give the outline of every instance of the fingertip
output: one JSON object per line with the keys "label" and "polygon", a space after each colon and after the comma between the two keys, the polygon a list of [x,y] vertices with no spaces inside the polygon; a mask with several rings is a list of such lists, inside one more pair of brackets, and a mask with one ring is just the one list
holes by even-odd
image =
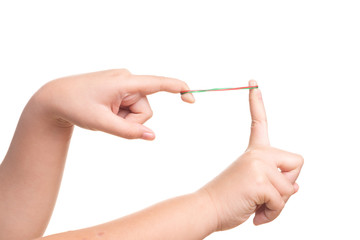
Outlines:
{"label": "fingertip", "polygon": [[151,141],[155,139],[155,133],[150,129],[144,126],[143,125],[143,129],[144,131],[141,138],[145,140],[149,140]]}
{"label": "fingertip", "polygon": [[256,213],[253,219],[253,223],[256,227],[257,226],[261,225],[267,222],[267,219],[264,213],[265,212],[259,212],[261,213]]}
{"label": "fingertip", "polygon": [[190,103],[194,103],[195,101],[195,99],[192,93],[184,93],[186,94],[181,94],[181,97],[184,102]]}
{"label": "fingertip", "polygon": [[[255,100],[257,99],[261,100],[262,99],[260,90],[257,88],[252,88],[251,90],[250,88],[250,93],[249,95],[251,99],[251,100]],[[258,87],[258,85],[257,81],[253,80],[249,80],[249,87]]]}
{"label": "fingertip", "polygon": [[[180,95],[182,96],[181,97],[184,102],[190,103],[194,103],[195,101],[195,99],[192,93],[184,93]],[[189,91],[190,89],[188,85],[185,81],[182,81],[183,85],[181,92],[182,91]]]}
{"label": "fingertip", "polygon": [[294,188],[294,193],[297,193],[299,189],[299,185],[296,183],[293,184]]}
{"label": "fingertip", "polygon": [[249,80],[249,86],[257,86],[257,82],[254,80]]}
{"label": "fingertip", "polygon": [[144,132],[142,136],[142,139],[146,140],[151,141],[155,139],[155,134],[154,133]]}
{"label": "fingertip", "polygon": [[256,215],[253,219],[253,223],[255,226],[259,226],[260,224],[257,220]]}

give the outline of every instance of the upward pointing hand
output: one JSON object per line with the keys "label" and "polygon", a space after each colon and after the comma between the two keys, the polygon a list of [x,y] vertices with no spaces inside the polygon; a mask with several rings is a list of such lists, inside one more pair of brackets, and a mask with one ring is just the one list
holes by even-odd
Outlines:
{"label": "upward pointing hand", "polygon": [[[290,196],[298,191],[298,186],[295,182],[300,172],[303,163],[303,159],[300,155],[280,150],[270,146],[267,127],[267,119],[260,89],[251,89],[249,95],[250,110],[252,121],[250,138],[248,147],[244,154],[216,178],[205,186],[198,192],[204,192],[211,199],[210,203],[216,213],[217,225],[217,230],[224,230],[232,228],[244,222],[254,213],[256,214],[253,221],[255,225],[263,224],[272,221],[279,215]],[[250,86],[256,86],[257,82],[253,81],[248,82]]]}
{"label": "upward pointing hand", "polygon": [[[300,172],[303,163],[303,159],[301,156],[276,149],[270,147],[267,125],[267,120],[264,106],[261,93],[259,89],[250,90],[249,98],[251,117],[252,118],[251,131],[248,149],[247,151],[251,151],[254,149],[268,149],[269,153],[273,151],[272,157],[268,161],[272,161],[281,172],[281,174],[274,174],[271,179],[275,188],[277,189],[285,203],[291,195],[291,192],[296,193],[299,187],[295,182]],[[272,220],[277,217],[277,213],[268,208],[266,204],[262,204],[256,211],[256,215],[254,219],[254,224],[261,224]],[[285,186],[286,179],[293,185],[293,189]],[[257,85],[255,81],[251,80],[248,85]]]}

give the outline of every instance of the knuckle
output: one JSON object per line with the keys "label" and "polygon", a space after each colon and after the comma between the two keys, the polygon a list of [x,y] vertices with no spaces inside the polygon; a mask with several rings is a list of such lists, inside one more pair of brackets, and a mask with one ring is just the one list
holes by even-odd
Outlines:
{"label": "knuckle", "polygon": [[252,119],[251,124],[251,128],[257,128],[261,126],[266,126],[267,124],[267,120],[265,119]]}
{"label": "knuckle", "polygon": [[265,185],[267,181],[266,177],[264,175],[260,174],[258,174],[255,178],[254,182],[256,186],[261,187]]}
{"label": "knuckle", "polygon": [[184,90],[190,89],[189,88],[185,81],[175,78],[168,78],[173,81],[174,85],[175,87],[176,85],[176,89],[177,87],[179,91]]}
{"label": "knuckle", "polygon": [[294,194],[295,190],[292,184],[289,183],[285,189],[284,195],[287,197],[289,197]]}
{"label": "knuckle", "polygon": [[258,156],[260,152],[258,149],[254,148],[248,148],[244,155],[246,155],[247,158],[252,159],[256,159]]}
{"label": "knuckle", "polygon": [[122,77],[126,77],[131,75],[130,71],[124,68],[122,69],[114,69],[110,70],[112,76],[116,78]]}
{"label": "knuckle", "polygon": [[178,80],[180,84],[179,85],[181,86],[181,90],[185,89],[188,90],[189,88],[189,87],[186,82],[182,80]]}
{"label": "knuckle", "polygon": [[262,164],[261,160],[257,159],[252,159],[250,162],[251,169],[258,170],[260,170],[262,168],[263,162]]}
{"label": "knuckle", "polygon": [[304,162],[304,160],[303,156],[299,154],[295,154],[297,162],[299,166],[303,166]]}
{"label": "knuckle", "polygon": [[182,80],[177,79],[178,82],[179,80],[179,82],[183,87],[188,88],[188,86],[186,82]]}
{"label": "knuckle", "polygon": [[278,204],[280,205],[278,206],[280,211],[285,207],[286,202],[284,200],[281,200],[281,202],[280,200]]}
{"label": "knuckle", "polygon": [[131,74],[129,70],[125,68],[121,68],[123,69],[118,69],[119,72],[124,75],[130,75]]}
{"label": "knuckle", "polygon": [[244,159],[248,166],[249,170],[256,170],[256,171],[261,169],[263,164],[262,159],[258,157],[257,150],[255,149],[251,150],[250,150],[245,153]]}
{"label": "knuckle", "polygon": [[142,124],[144,123],[151,118],[152,118],[153,114],[152,110],[148,110],[150,111],[145,112],[141,118],[141,119],[137,122]]}
{"label": "knuckle", "polygon": [[148,119],[152,117],[153,116],[153,112],[150,108],[147,113]]}

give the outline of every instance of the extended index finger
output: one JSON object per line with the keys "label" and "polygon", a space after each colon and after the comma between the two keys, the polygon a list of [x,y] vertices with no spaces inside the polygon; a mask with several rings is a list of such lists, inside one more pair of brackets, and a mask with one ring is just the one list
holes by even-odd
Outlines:
{"label": "extended index finger", "polygon": [[[250,137],[249,146],[254,145],[270,145],[269,139],[268,136],[267,123],[267,119],[264,106],[260,89],[255,88],[257,89],[251,89],[249,95],[249,100],[251,116],[252,120],[251,129],[251,133]],[[257,86],[257,85],[256,81],[252,80],[250,81],[249,82],[249,86]]]}
{"label": "extended index finger", "polygon": [[[131,75],[131,81],[134,85],[132,86],[139,92],[145,95],[153,94],[160,91],[164,91],[174,93],[178,93],[189,90],[188,86],[185,82],[178,79],[160,76],[144,75]],[[195,100],[192,94],[190,93],[181,95],[182,100],[186,102],[193,103]]]}

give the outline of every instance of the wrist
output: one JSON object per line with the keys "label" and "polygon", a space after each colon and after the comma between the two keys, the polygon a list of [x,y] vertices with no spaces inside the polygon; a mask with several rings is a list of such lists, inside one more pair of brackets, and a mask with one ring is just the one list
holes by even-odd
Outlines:
{"label": "wrist", "polygon": [[59,105],[61,105],[61,100],[57,99],[56,92],[52,83],[53,82],[49,82],[39,89],[32,97],[29,101],[24,111],[28,110],[32,115],[36,114],[37,118],[45,124],[48,124],[56,128],[59,128],[64,130],[67,128],[72,129],[74,125],[68,121],[64,119],[59,110]]}
{"label": "wrist", "polygon": [[203,208],[207,215],[206,219],[206,224],[209,231],[211,233],[218,231],[221,227],[219,225],[219,219],[218,212],[216,208],[215,204],[211,195],[206,188],[202,188],[196,192],[195,193],[199,199],[203,207]]}
{"label": "wrist", "polygon": [[50,106],[51,104],[42,96],[36,93],[29,101],[25,107],[19,121],[19,126],[22,130],[24,134],[38,135],[42,139],[48,139],[48,141],[54,141],[58,142],[69,141],[71,138],[73,130],[73,125],[61,120],[61,118],[56,117],[55,112]]}

